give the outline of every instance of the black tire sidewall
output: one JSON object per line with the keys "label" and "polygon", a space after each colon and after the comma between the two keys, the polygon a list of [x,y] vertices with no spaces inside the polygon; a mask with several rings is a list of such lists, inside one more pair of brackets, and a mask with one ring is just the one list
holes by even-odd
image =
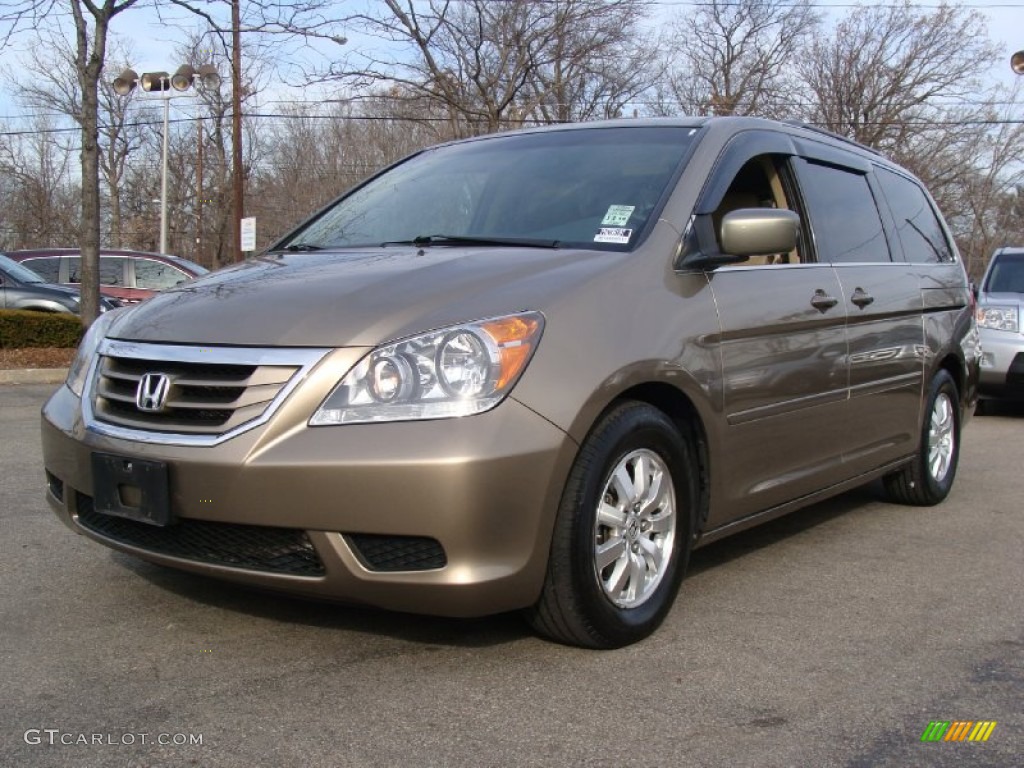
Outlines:
{"label": "black tire sidewall", "polygon": [[[636,404],[612,413],[588,439],[594,451],[584,474],[575,479],[578,487],[570,490],[567,500],[572,506],[573,522],[570,549],[572,582],[581,609],[591,619],[590,623],[609,645],[624,645],[645,637],[660,625],[670,609],[689,558],[696,503],[696,485],[689,446],[674,425],[664,414],[650,406]],[[646,449],[657,453],[669,469],[675,493],[677,522],[672,554],[666,571],[654,593],[642,604],[630,610],[613,605],[599,583],[594,564],[596,512],[601,495],[613,469],[628,454],[639,449]]]}

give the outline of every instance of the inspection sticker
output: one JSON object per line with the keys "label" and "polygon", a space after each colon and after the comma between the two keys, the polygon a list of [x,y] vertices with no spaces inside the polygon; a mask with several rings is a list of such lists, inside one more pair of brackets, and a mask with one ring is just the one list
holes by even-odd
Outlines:
{"label": "inspection sticker", "polygon": [[602,227],[594,238],[594,242],[605,243],[628,244],[632,233],[632,229],[615,228],[609,227],[608,228]]}
{"label": "inspection sticker", "polygon": [[632,213],[635,209],[635,206],[619,205],[611,205],[608,209],[601,223],[601,227],[622,227],[626,225]]}

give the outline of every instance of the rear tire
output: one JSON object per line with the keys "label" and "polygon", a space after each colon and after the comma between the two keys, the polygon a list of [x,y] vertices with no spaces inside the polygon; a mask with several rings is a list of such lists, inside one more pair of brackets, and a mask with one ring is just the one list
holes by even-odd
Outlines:
{"label": "rear tire", "polygon": [[944,500],[951,490],[957,469],[960,445],[961,414],[957,387],[951,375],[946,370],[940,370],[931,381],[926,402],[926,410],[917,453],[912,463],[883,479],[888,498],[897,503],[919,506],[932,506]]}
{"label": "rear tire", "polygon": [[661,624],[673,604],[690,553],[697,500],[697,470],[692,438],[684,435],[664,413],[645,403],[630,401],[614,407],[600,420],[584,442],[567,481],[555,523],[545,583],[538,603],[526,611],[527,619],[538,632],[565,644],[602,649],[625,646],[646,637]]}

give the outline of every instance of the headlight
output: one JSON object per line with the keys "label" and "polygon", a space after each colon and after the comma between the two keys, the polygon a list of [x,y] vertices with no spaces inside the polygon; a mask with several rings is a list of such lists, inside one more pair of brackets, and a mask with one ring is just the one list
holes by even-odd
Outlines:
{"label": "headlight", "polygon": [[976,317],[979,327],[997,330],[1019,332],[1018,308],[1013,306],[986,306],[977,308]]}
{"label": "headlight", "polygon": [[66,380],[66,384],[76,396],[81,397],[87,375],[97,348],[112,323],[120,313],[112,311],[104,313],[92,323],[80,342],[76,355],[70,366]]}
{"label": "headlight", "polygon": [[379,347],[366,356],[350,371],[319,408],[310,421],[311,426],[356,423],[434,419],[465,416],[483,412],[497,405],[510,391],[524,370],[537,346],[543,327],[543,316],[534,311],[437,330]]}

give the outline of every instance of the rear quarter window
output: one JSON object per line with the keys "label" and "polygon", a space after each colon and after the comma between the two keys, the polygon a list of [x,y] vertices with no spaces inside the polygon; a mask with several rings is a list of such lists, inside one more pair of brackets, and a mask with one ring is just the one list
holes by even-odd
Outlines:
{"label": "rear quarter window", "polygon": [[939,219],[925,192],[912,180],[882,168],[876,168],[875,175],[892,212],[897,232],[906,260],[915,263],[948,263],[954,261],[954,255]]}
{"label": "rear quarter window", "polygon": [[134,263],[135,277],[135,287],[140,289],[155,290],[161,290],[172,287],[188,280],[189,276],[175,267],[167,264],[149,259],[136,259]]}

